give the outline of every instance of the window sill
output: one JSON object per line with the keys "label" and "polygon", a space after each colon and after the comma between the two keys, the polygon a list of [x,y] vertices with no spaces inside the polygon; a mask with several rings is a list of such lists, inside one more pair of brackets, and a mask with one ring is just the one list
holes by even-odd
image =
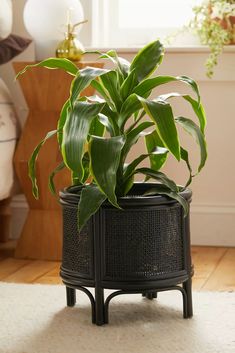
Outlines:
{"label": "window sill", "polygon": [[[166,46],[166,52],[169,53],[209,53],[211,49],[207,46],[197,46],[193,45],[191,46]],[[129,54],[138,52],[142,47],[142,46],[137,47],[133,46],[134,47],[116,47],[117,52],[120,53]],[[93,48],[95,47],[87,47],[86,49],[87,51],[92,50],[96,50],[104,52],[108,51],[115,48],[107,47],[99,47]],[[223,52],[226,53],[235,53],[235,45],[227,45],[229,46],[225,46]]]}

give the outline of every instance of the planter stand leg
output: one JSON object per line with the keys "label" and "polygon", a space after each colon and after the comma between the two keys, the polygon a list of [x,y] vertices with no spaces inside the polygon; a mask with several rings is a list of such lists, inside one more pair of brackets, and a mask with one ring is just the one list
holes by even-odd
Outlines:
{"label": "planter stand leg", "polygon": [[157,298],[157,292],[144,292],[143,291],[142,296],[148,298],[146,299],[152,300],[156,298]]}
{"label": "planter stand leg", "polygon": [[104,298],[104,289],[98,286],[95,289],[95,300],[96,318],[96,325],[100,326],[105,324],[105,315]]}
{"label": "planter stand leg", "polygon": [[66,285],[66,290],[67,306],[69,307],[73,307],[76,303],[76,290],[73,288],[67,287]]}
{"label": "planter stand leg", "polygon": [[185,310],[184,308],[184,318],[190,318],[193,316],[193,312],[192,295],[192,282],[191,278],[184,282],[183,284],[183,288],[186,294],[185,297],[183,296]]}

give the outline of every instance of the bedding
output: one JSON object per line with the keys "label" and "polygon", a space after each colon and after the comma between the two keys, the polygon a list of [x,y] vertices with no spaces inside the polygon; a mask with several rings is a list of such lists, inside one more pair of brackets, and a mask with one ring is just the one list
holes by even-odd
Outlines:
{"label": "bedding", "polygon": [[16,143],[17,135],[17,124],[16,115],[11,97],[9,92],[5,84],[0,77],[0,200],[5,199],[10,196],[14,178],[13,169],[13,164],[12,162]]}

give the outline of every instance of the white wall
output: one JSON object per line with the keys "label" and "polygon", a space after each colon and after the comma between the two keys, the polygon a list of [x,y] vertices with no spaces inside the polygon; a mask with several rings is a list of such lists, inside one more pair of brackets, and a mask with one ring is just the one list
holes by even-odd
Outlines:
{"label": "white wall", "polygon": [[[179,75],[185,75],[192,76],[199,84],[204,105],[207,113],[208,125],[206,133],[208,142],[208,161],[204,170],[194,181],[192,187],[194,193],[192,207],[192,242],[196,244],[235,246],[235,197],[234,184],[235,164],[234,160],[235,146],[234,132],[235,128],[235,73],[234,69],[235,59],[235,47],[228,47],[221,57],[213,79],[207,79],[204,73],[204,63],[209,51],[201,48],[189,49],[180,48],[167,50],[164,62],[158,74]],[[0,71],[11,88],[14,95],[15,103],[19,110],[24,104],[21,92],[13,87],[11,70],[10,65],[5,65]],[[186,179],[185,168],[179,167],[172,159],[166,169],[169,175],[175,177],[180,184]],[[15,33],[25,34],[20,15],[24,0],[15,0],[14,3],[18,21],[15,21]],[[158,90],[158,94],[173,91],[189,92],[181,84],[165,86]],[[184,102],[174,103],[176,112],[187,116],[189,109]],[[23,55],[16,60],[32,60],[33,48],[29,48]],[[120,50],[120,55],[130,59],[135,54],[135,50]],[[190,142],[193,164],[197,162],[197,148]],[[13,203],[17,213],[17,208],[23,207],[22,198]],[[133,153],[138,153],[140,148],[139,144]],[[188,139],[184,139],[185,143],[188,144]],[[21,109],[21,119],[24,119]],[[90,55],[87,59],[94,59]]]}

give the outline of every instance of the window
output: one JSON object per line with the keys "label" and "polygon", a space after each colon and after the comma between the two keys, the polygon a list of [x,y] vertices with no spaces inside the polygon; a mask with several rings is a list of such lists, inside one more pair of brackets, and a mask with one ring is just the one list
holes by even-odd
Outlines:
{"label": "window", "polygon": [[139,46],[158,37],[162,39],[188,23],[192,16],[192,7],[201,2],[203,0],[93,0],[96,5],[96,10],[94,14],[96,24],[94,40],[94,45],[99,45],[108,46],[113,45],[121,47],[132,46]]}

